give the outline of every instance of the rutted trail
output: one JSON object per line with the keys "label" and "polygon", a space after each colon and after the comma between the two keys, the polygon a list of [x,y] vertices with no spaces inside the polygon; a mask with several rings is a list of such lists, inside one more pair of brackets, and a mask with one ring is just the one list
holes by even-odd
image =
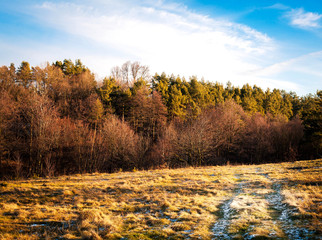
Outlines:
{"label": "rutted trail", "polygon": [[[230,235],[228,233],[228,228],[230,224],[230,221],[234,213],[232,208],[230,206],[233,201],[242,191],[243,182],[240,182],[234,192],[234,193],[233,197],[228,200],[227,200],[220,206],[219,210],[219,214],[220,218],[218,220],[214,225],[212,231],[213,229],[215,239],[231,239]],[[236,178],[240,179],[240,176],[236,174]]]}
{"label": "rutted trail", "polygon": [[[285,235],[288,239],[296,240],[307,239],[314,239],[314,231],[310,231],[310,230],[300,225],[300,221],[293,220],[293,214],[296,213],[296,209],[292,209],[288,204],[284,203],[284,198],[281,193],[282,188],[282,184],[279,182],[275,182],[266,174],[261,174],[272,182],[272,189],[275,190],[271,193],[266,195],[266,199],[270,202],[270,207],[278,213],[277,217],[274,222],[282,228]],[[301,223],[308,224],[308,221],[302,218]]]}
{"label": "rutted trail", "polygon": [[283,180],[272,179],[268,173],[259,168],[254,169],[240,169],[244,174],[235,175],[237,179],[233,193],[231,197],[220,205],[217,215],[218,218],[212,228],[213,234],[213,239],[254,239],[263,236],[267,238],[282,239],[321,239],[316,232],[305,227],[309,225],[308,220],[302,219],[295,219],[293,214],[299,214],[297,210],[286,203],[282,194],[283,184]]}

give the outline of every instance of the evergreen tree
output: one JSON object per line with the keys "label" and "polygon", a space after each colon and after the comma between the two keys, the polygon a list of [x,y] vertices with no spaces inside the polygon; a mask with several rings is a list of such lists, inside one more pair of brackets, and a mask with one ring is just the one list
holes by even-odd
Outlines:
{"label": "evergreen tree", "polygon": [[17,79],[20,84],[22,84],[22,86],[26,87],[26,88],[30,86],[32,82],[32,71],[29,63],[25,61],[23,61],[18,69],[17,74]]}
{"label": "evergreen tree", "polygon": [[306,144],[305,149],[312,146],[314,150],[313,154],[312,151],[309,156],[305,154],[306,156],[311,158],[318,157],[322,157],[322,92],[320,89],[314,96],[310,95],[303,98],[303,106],[301,111],[300,116],[303,121],[304,128],[305,134],[305,142]]}

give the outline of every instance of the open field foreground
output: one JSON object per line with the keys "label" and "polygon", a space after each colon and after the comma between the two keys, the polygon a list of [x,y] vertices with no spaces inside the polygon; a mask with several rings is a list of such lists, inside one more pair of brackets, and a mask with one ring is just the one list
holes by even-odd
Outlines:
{"label": "open field foreground", "polygon": [[94,174],[63,176],[57,178],[0,182],[0,239],[7,239],[201,239],[321,239],[322,220],[322,191],[321,187],[322,177],[322,159],[311,161],[302,161],[291,163],[256,165],[226,166],[129,172],[109,174]]}

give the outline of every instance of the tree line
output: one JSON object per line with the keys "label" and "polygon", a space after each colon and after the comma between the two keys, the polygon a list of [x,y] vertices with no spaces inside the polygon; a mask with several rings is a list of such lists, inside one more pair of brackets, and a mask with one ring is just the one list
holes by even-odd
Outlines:
{"label": "tree line", "polygon": [[302,97],[298,97],[295,93],[277,89],[270,90],[246,84],[240,88],[228,83],[224,85],[217,82],[208,82],[192,77],[188,80],[179,76],[160,74],[150,75],[148,67],[136,62],[127,62],[112,69],[110,75],[101,82],[97,82],[93,73],[79,60],[73,61],[65,59],[42,67],[32,67],[28,62],[24,62],[17,68],[13,65],[0,67],[0,173],[2,178],[11,178],[94,172],[113,172],[123,170],[210,165],[232,163],[258,163],[296,160],[321,157],[322,143],[322,91]]}

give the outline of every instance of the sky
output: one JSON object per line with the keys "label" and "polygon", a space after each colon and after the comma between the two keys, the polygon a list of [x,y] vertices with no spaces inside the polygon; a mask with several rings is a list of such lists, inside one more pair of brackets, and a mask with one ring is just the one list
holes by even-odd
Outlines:
{"label": "sky", "polygon": [[97,76],[98,80],[110,75],[111,69],[115,66],[120,66],[127,61],[138,61],[143,65],[149,66],[151,75],[164,73],[184,76],[187,80],[192,76],[212,82],[219,82],[225,84],[229,81],[235,86],[241,87],[246,83],[264,88],[276,88],[294,92],[302,96],[322,89],[322,1],[318,0],[246,0],[198,0],[84,0],[0,0],[0,66],[13,63],[18,67],[22,61],[27,61],[33,66],[45,66],[46,62],[68,59],[74,60],[79,59]]}

